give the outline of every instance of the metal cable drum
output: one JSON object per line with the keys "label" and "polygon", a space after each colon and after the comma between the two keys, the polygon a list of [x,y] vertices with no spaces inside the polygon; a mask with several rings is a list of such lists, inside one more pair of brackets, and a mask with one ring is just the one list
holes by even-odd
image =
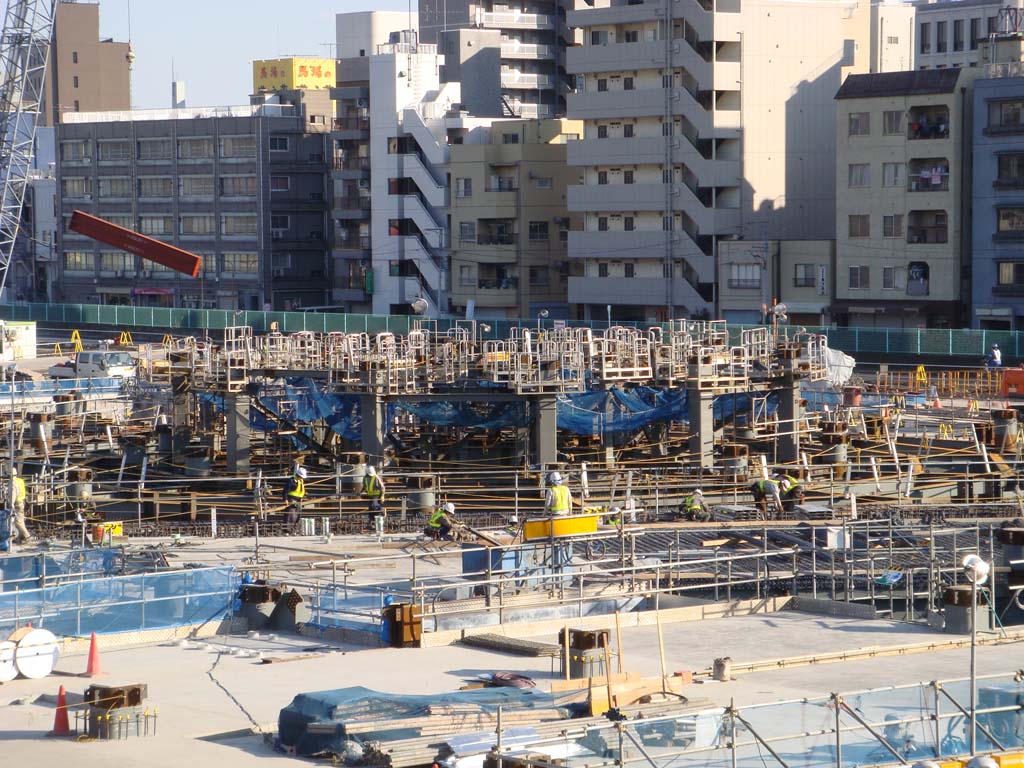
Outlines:
{"label": "metal cable drum", "polygon": [[9,640],[4,641],[0,641],[0,683],[12,681],[17,677],[18,671],[15,662],[15,652],[17,644]]}
{"label": "metal cable drum", "polygon": [[16,643],[17,647],[14,652],[14,661],[18,672],[24,677],[31,679],[40,679],[51,674],[59,657],[58,639],[48,630],[29,627],[24,627],[16,630],[9,636],[8,642]]}

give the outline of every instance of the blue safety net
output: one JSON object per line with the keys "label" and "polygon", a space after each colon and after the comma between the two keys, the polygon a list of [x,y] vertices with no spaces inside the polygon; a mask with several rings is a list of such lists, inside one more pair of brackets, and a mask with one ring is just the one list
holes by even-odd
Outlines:
{"label": "blue safety net", "polygon": [[70,551],[34,554],[18,554],[0,558],[0,591],[10,591],[29,588],[38,585],[44,577],[49,582],[55,579],[63,580],[89,578],[114,575],[120,571],[120,550],[115,548],[96,548],[94,549],[75,549]]}
{"label": "blue safety net", "polygon": [[123,632],[201,624],[223,618],[232,607],[240,582],[234,567],[224,566],[81,580],[40,588],[0,593],[0,630],[11,630],[27,623],[47,629],[59,636],[88,636],[91,632],[104,633]]}

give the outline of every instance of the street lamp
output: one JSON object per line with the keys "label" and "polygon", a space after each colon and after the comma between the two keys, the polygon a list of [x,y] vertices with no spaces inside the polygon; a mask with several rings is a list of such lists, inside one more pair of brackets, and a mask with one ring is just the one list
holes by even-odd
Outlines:
{"label": "street lamp", "polygon": [[965,557],[962,563],[965,577],[971,582],[971,611],[970,615],[971,627],[970,680],[970,753],[973,757],[976,753],[977,703],[977,674],[976,661],[977,639],[977,603],[978,587],[987,581],[991,568],[990,564],[977,555],[972,554]]}

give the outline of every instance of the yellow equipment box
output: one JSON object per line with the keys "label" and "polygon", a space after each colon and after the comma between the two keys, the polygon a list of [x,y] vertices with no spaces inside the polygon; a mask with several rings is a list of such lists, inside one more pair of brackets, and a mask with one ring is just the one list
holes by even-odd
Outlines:
{"label": "yellow equipment box", "polygon": [[527,520],[524,525],[524,540],[528,541],[541,539],[556,538],[590,534],[597,532],[600,515],[590,514],[584,514],[532,520]]}

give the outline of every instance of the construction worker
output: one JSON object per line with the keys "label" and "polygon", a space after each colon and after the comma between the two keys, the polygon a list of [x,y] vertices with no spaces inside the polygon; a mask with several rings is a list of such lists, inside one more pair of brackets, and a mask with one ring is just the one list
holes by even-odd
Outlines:
{"label": "construction worker", "polygon": [[774,476],[779,485],[780,493],[780,497],[784,510],[788,512],[792,511],[796,504],[801,503],[803,499],[803,491],[799,479],[787,474],[778,474]]}
{"label": "construction worker", "polygon": [[754,498],[755,503],[759,504],[763,519],[770,519],[768,510],[769,500],[770,498],[773,513],[781,513],[782,509],[780,494],[779,483],[774,479],[760,479],[751,485],[750,490]]}
{"label": "construction worker", "polygon": [[366,474],[363,479],[361,492],[361,496],[369,500],[369,509],[372,511],[379,511],[383,508],[383,504],[385,497],[385,486],[383,481],[378,474],[375,466],[369,465],[366,470]]}
{"label": "construction worker", "polygon": [[572,506],[572,497],[568,487],[564,485],[562,477],[556,470],[549,475],[549,486],[546,493],[545,504],[545,510],[552,516],[565,516],[571,514]]}
{"label": "construction worker", "polygon": [[455,511],[455,505],[450,502],[446,502],[431,515],[425,533],[431,538],[435,540],[451,540],[451,533],[453,525],[450,515],[454,515]]}
{"label": "construction worker", "polygon": [[299,465],[294,471],[285,488],[285,496],[287,504],[286,522],[293,533],[296,532],[302,508],[303,500],[306,494],[305,481],[308,475],[307,469]]}
{"label": "construction worker", "polygon": [[12,477],[12,503],[14,534],[14,542],[19,544],[28,543],[32,538],[26,527],[26,509],[27,493],[25,481],[18,473],[16,469],[12,467],[11,473]]}
{"label": "construction worker", "polygon": [[686,518],[693,521],[702,522],[709,522],[712,518],[707,505],[704,499],[702,490],[700,488],[693,490],[693,493],[684,500],[684,513]]}
{"label": "construction worker", "polygon": [[987,367],[991,368],[1000,367],[1002,366],[1001,351],[998,344],[992,344],[990,352],[986,360]]}

